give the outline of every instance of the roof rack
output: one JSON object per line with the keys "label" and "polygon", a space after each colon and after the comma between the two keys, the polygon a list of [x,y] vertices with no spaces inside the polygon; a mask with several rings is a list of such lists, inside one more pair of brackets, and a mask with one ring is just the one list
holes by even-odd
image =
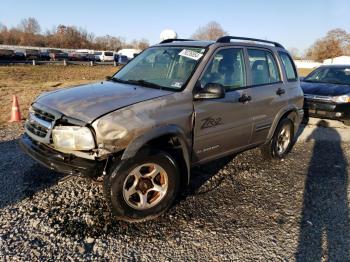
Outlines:
{"label": "roof rack", "polygon": [[158,44],[160,44],[169,43],[179,41],[195,41],[192,39],[166,39],[162,41]]}
{"label": "roof rack", "polygon": [[256,42],[267,43],[284,49],[284,47],[280,44],[276,42],[265,40],[252,38],[242,37],[228,36],[225,36],[218,38],[216,42],[219,43],[230,43],[231,40],[237,40],[252,41]]}

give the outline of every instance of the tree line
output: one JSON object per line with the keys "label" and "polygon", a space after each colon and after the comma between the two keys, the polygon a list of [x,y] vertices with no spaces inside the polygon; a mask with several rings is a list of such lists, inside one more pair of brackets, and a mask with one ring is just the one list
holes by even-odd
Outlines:
{"label": "tree line", "polygon": [[332,58],[343,55],[350,55],[350,34],[343,29],[337,28],[327,32],[326,36],[323,37],[315,41],[312,45],[306,52],[306,58],[322,62],[325,59]]}
{"label": "tree line", "polygon": [[[130,42],[126,42],[124,38],[108,35],[95,37],[93,33],[88,32],[84,29],[73,26],[61,24],[51,30],[47,30],[43,33],[39,23],[35,18],[30,17],[25,19],[21,20],[20,24],[15,27],[7,28],[7,26],[0,23],[0,44],[29,46],[46,47],[52,47],[72,49],[92,49],[113,50],[117,51],[123,48],[135,48],[143,50],[149,46],[149,43],[147,39],[134,40]],[[215,40],[220,37],[227,34],[218,22],[212,21],[206,25],[198,28],[190,38],[201,40]]]}
{"label": "tree line", "polygon": [[[130,42],[126,42],[124,38],[108,35],[95,37],[94,33],[89,33],[84,29],[73,26],[65,25],[61,24],[51,30],[47,30],[43,34],[39,22],[34,18],[30,17],[22,20],[18,26],[12,28],[8,28],[0,23],[0,44],[36,46],[41,47],[52,47],[74,49],[78,49],[113,50],[117,51],[123,48],[131,48],[144,49],[148,47],[149,43],[147,39],[134,40]],[[294,59],[304,58],[318,61],[343,55],[350,55],[350,34],[342,29],[339,28],[328,31],[325,36],[316,40],[306,51],[302,56],[296,48],[288,48]],[[212,21],[207,24],[198,28],[191,37],[192,39],[203,40],[215,40],[220,37],[228,34],[219,23]]]}
{"label": "tree line", "polygon": [[123,48],[129,48],[144,49],[148,47],[149,43],[147,39],[134,40],[130,42],[126,42],[124,38],[108,35],[95,37],[94,33],[87,32],[85,29],[74,26],[66,25],[61,24],[51,30],[42,31],[39,23],[34,17],[28,17],[30,18],[23,19],[18,26],[10,28],[0,23],[0,44],[32,46],[41,47],[52,47],[74,49],[79,49],[112,50],[117,51]]}

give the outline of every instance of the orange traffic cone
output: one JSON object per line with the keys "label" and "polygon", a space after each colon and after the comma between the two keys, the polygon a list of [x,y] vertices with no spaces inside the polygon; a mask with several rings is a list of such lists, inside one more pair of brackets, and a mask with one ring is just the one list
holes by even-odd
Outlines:
{"label": "orange traffic cone", "polygon": [[21,116],[19,106],[18,100],[16,95],[14,95],[13,98],[13,102],[11,112],[11,120],[10,118],[9,122],[20,122],[21,120]]}

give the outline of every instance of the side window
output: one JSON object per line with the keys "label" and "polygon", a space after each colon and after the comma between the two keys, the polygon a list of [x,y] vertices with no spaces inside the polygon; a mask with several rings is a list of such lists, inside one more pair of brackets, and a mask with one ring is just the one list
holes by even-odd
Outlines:
{"label": "side window", "polygon": [[270,83],[278,82],[282,81],[281,80],[277,64],[275,59],[271,53],[270,52],[266,52],[267,56],[268,65],[269,69],[270,79]]}
{"label": "side window", "polygon": [[252,76],[252,85],[259,85],[270,84],[278,82],[281,80],[276,62],[274,58],[270,52],[262,50],[252,49],[248,49],[248,53],[250,65]]}
{"label": "side window", "polygon": [[229,48],[227,49],[222,49],[217,52],[209,64],[200,81],[202,87],[209,83],[217,83],[223,85],[226,89],[226,91],[234,90],[235,89],[246,86],[244,61],[243,50],[236,48]]}
{"label": "side window", "polygon": [[283,52],[279,52],[279,54],[286,72],[288,82],[289,81],[293,81],[297,80],[297,75],[295,67],[293,62],[292,61],[290,57],[287,53]]}

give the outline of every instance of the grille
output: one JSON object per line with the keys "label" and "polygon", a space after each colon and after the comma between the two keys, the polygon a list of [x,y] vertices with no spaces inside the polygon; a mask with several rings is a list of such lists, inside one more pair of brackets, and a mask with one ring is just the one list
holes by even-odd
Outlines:
{"label": "grille", "polygon": [[330,102],[332,101],[330,97],[326,96],[312,95],[304,95],[304,98],[309,101],[315,101],[326,102]]}
{"label": "grille", "polygon": [[39,109],[32,107],[32,109],[30,113],[29,119],[26,123],[26,129],[31,133],[38,137],[42,138],[46,138],[48,132],[51,127],[52,122],[55,120],[55,116],[49,113]]}
{"label": "grille", "polygon": [[46,135],[48,131],[46,128],[34,123],[28,123],[27,125],[27,129],[32,133],[38,136],[43,138],[47,136]]}
{"label": "grille", "polygon": [[37,117],[43,120],[51,123],[51,122],[55,120],[55,119],[54,115],[51,114],[43,111],[36,108],[33,108],[34,114]]}

